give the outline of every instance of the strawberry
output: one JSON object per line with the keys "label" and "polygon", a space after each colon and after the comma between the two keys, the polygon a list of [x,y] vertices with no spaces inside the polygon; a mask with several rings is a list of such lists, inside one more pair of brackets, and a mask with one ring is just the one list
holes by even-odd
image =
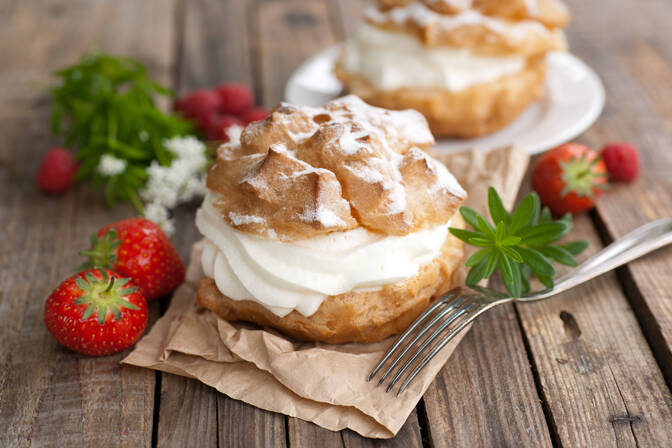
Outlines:
{"label": "strawberry", "polygon": [[148,312],[146,300],[138,289],[129,279],[107,269],[95,268],[80,272],[62,282],[45,301],[44,318],[47,329],[58,342],[76,352],[96,356],[108,355],[122,351],[132,346],[142,334],[147,324]]}
{"label": "strawberry", "polygon": [[103,228],[91,237],[91,249],[80,254],[89,257],[89,261],[82,266],[83,268],[97,266],[108,268],[124,276],[130,277],[139,288],[148,301],[167,295],[175,289],[184,281],[185,273],[185,267],[176,251],[166,236],[157,224],[144,218],[131,218],[111,224]]}
{"label": "strawberry", "polygon": [[583,145],[574,143],[568,143],[557,147],[542,155],[533,169],[532,176],[533,189],[538,193],[542,203],[548,206],[553,213],[559,216],[569,213],[576,214],[590,209],[594,207],[596,199],[608,185],[606,165],[597,152]]}
{"label": "strawberry", "polygon": [[174,109],[182,114],[186,118],[194,121],[198,128],[203,132],[207,131],[209,121],[212,115],[216,114],[221,109],[222,103],[221,97],[216,92],[208,90],[197,90],[178,99],[175,104]]}
{"label": "strawberry", "polygon": [[77,164],[70,152],[62,148],[50,148],[45,155],[41,163],[36,176],[36,181],[39,187],[46,193],[57,194],[65,192],[73,184],[77,168]]}
{"label": "strawberry", "polygon": [[238,83],[229,82],[222,84],[215,89],[220,98],[222,103],[221,104],[220,112],[237,116],[252,108],[254,103],[253,95],[246,85]]}
{"label": "strawberry", "polygon": [[604,146],[601,151],[601,155],[606,165],[611,180],[617,181],[630,182],[634,180],[639,175],[640,165],[639,154],[637,148],[630,144],[625,142],[614,142]]}
{"label": "strawberry", "polygon": [[255,107],[246,111],[240,115],[241,120],[246,124],[248,124],[255,121],[259,121],[263,120],[267,117],[269,113],[268,109],[260,107]]}
{"label": "strawberry", "polygon": [[211,140],[215,140],[228,141],[229,139],[227,131],[233,125],[243,126],[246,124],[236,117],[229,115],[220,115],[215,117],[214,117],[210,124],[208,131],[208,138]]}

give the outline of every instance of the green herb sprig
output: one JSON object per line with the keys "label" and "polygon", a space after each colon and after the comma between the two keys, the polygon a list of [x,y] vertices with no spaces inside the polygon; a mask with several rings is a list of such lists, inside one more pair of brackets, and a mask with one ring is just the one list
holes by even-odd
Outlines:
{"label": "green herb sprig", "polygon": [[466,281],[470,286],[478,283],[481,279],[488,278],[496,271],[500,271],[506,288],[513,297],[518,297],[530,291],[529,277],[533,274],[548,288],[553,288],[556,272],[553,262],[569,266],[577,266],[575,257],[588,247],[588,243],[584,241],[576,241],[560,244],[554,244],[569,232],[572,226],[571,214],[566,215],[561,219],[554,221],[548,208],[541,208],[540,200],[536,193],[529,194],[521,202],[516,210],[510,213],[504,208],[500,197],[494,188],[490,187],[488,193],[488,202],[490,215],[494,224],[490,224],[482,215],[468,207],[461,207],[460,212],[463,218],[474,230],[450,228],[452,234],[467,243],[481,248],[466,261],[466,266],[470,268]]}
{"label": "green herb sprig", "polygon": [[[146,168],[154,160],[164,166],[170,165],[173,155],[165,149],[162,143],[164,139],[189,134],[192,130],[192,125],[178,116],[164,113],[156,106],[155,101],[158,97],[171,97],[173,92],[151,79],[142,63],[134,59],[95,52],[86,55],[77,63],[55,73],[61,84],[50,90],[52,101],[51,127],[54,134],[63,134],[68,147],[76,146],[75,156],[80,162],[76,179],[91,178],[95,186],[103,187],[108,205],[113,206],[118,199],[132,202],[140,211],[143,207],[137,195],[147,179]],[[126,169],[121,173],[111,176],[102,176],[96,169],[103,154],[109,154],[126,161]]]}

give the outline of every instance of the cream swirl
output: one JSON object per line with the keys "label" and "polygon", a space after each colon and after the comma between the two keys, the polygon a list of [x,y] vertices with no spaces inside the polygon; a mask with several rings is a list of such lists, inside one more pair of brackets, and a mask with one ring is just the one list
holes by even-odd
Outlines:
{"label": "cream swirl", "polygon": [[473,85],[493,81],[507,75],[519,72],[525,67],[526,59],[521,55],[505,56],[480,56],[465,48],[439,47],[426,47],[414,36],[404,33],[389,32],[368,24],[362,23],[353,39],[346,44],[342,65],[350,72],[362,75],[375,87],[382,90],[392,90],[405,87],[436,87],[454,91],[463,90]]}
{"label": "cream swirl", "polygon": [[326,297],[352,291],[377,290],[383,286],[413,277],[422,266],[438,257],[448,233],[450,222],[401,236],[391,236],[372,232],[362,227],[303,240],[282,241],[271,236],[266,238],[236,230],[220,218],[213,206],[217,194],[209,192],[197,214],[196,223],[199,230],[207,239],[202,257],[202,264],[206,277],[213,278],[221,293],[234,300],[251,300],[259,303],[282,318],[294,309],[305,316],[313,315]]}

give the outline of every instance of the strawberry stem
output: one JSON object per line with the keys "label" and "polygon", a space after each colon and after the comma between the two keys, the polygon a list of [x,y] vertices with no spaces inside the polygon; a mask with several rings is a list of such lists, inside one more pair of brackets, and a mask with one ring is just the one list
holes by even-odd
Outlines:
{"label": "strawberry stem", "polygon": [[124,278],[116,279],[111,274],[108,280],[108,274],[105,270],[101,269],[99,271],[101,277],[98,277],[89,270],[83,277],[79,276],[75,279],[76,284],[83,291],[82,295],[75,300],[75,304],[87,307],[82,316],[82,319],[89,319],[96,313],[95,317],[100,325],[104,325],[108,312],[112,313],[113,319],[118,320],[121,318],[121,309],[140,309],[136,305],[130,302],[127,297],[136,291],[137,287],[127,285],[130,279]]}
{"label": "strawberry stem", "polygon": [[105,290],[106,293],[110,291],[113,287],[115,282],[115,278],[113,277],[112,276],[108,286]]}

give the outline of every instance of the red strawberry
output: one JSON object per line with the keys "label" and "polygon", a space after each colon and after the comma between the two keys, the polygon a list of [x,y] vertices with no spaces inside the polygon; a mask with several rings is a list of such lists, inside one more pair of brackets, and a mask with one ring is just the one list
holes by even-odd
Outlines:
{"label": "red strawberry", "polygon": [[221,85],[216,88],[216,91],[222,101],[220,111],[225,114],[238,115],[253,107],[254,101],[253,95],[247,86],[243,84],[230,82]]}
{"label": "red strawberry", "polygon": [[228,141],[229,139],[227,134],[227,130],[234,125],[243,126],[246,124],[244,122],[234,116],[228,115],[220,115],[215,117],[214,117],[210,123],[210,126],[207,133],[210,140],[215,140]]}
{"label": "red strawberry", "polygon": [[83,267],[99,266],[111,269],[125,276],[130,277],[141,290],[143,294],[148,301],[167,295],[175,289],[184,281],[185,273],[185,267],[177,252],[161,229],[153,222],[144,218],[131,218],[111,224],[103,228],[91,237],[92,249],[80,253],[91,258]]}
{"label": "red strawberry", "polygon": [[39,167],[36,179],[38,185],[44,192],[55,194],[61,193],[70,188],[74,181],[75,173],[77,169],[77,164],[70,152],[62,148],[50,148],[47,152]]}
{"label": "red strawberry", "polygon": [[44,317],[47,329],[58,342],[76,352],[96,356],[108,355],[122,351],[132,346],[142,334],[146,326],[148,315],[146,300],[138,289],[129,279],[107,269],[95,268],[78,273],[62,282],[51,294],[45,302]]}
{"label": "red strawberry", "polygon": [[601,155],[606,165],[611,179],[617,181],[631,182],[638,176],[640,168],[639,154],[637,148],[630,144],[625,142],[615,142],[605,145],[601,152]]}
{"label": "red strawberry", "polygon": [[264,120],[268,116],[269,112],[268,109],[260,107],[254,107],[241,114],[240,118],[247,124],[251,122]]}
{"label": "red strawberry", "polygon": [[606,167],[597,152],[584,145],[573,143],[567,143],[552,149],[540,157],[532,172],[532,182],[534,190],[538,193],[542,203],[548,207],[556,215],[561,216],[567,213],[577,214],[593,208],[595,204],[595,200],[608,185]]}
{"label": "red strawberry", "polygon": [[212,115],[216,114],[220,110],[222,103],[220,96],[215,91],[205,90],[197,90],[178,99],[174,106],[175,110],[181,113],[186,118],[194,121],[198,128],[205,132],[208,128],[208,123]]}

